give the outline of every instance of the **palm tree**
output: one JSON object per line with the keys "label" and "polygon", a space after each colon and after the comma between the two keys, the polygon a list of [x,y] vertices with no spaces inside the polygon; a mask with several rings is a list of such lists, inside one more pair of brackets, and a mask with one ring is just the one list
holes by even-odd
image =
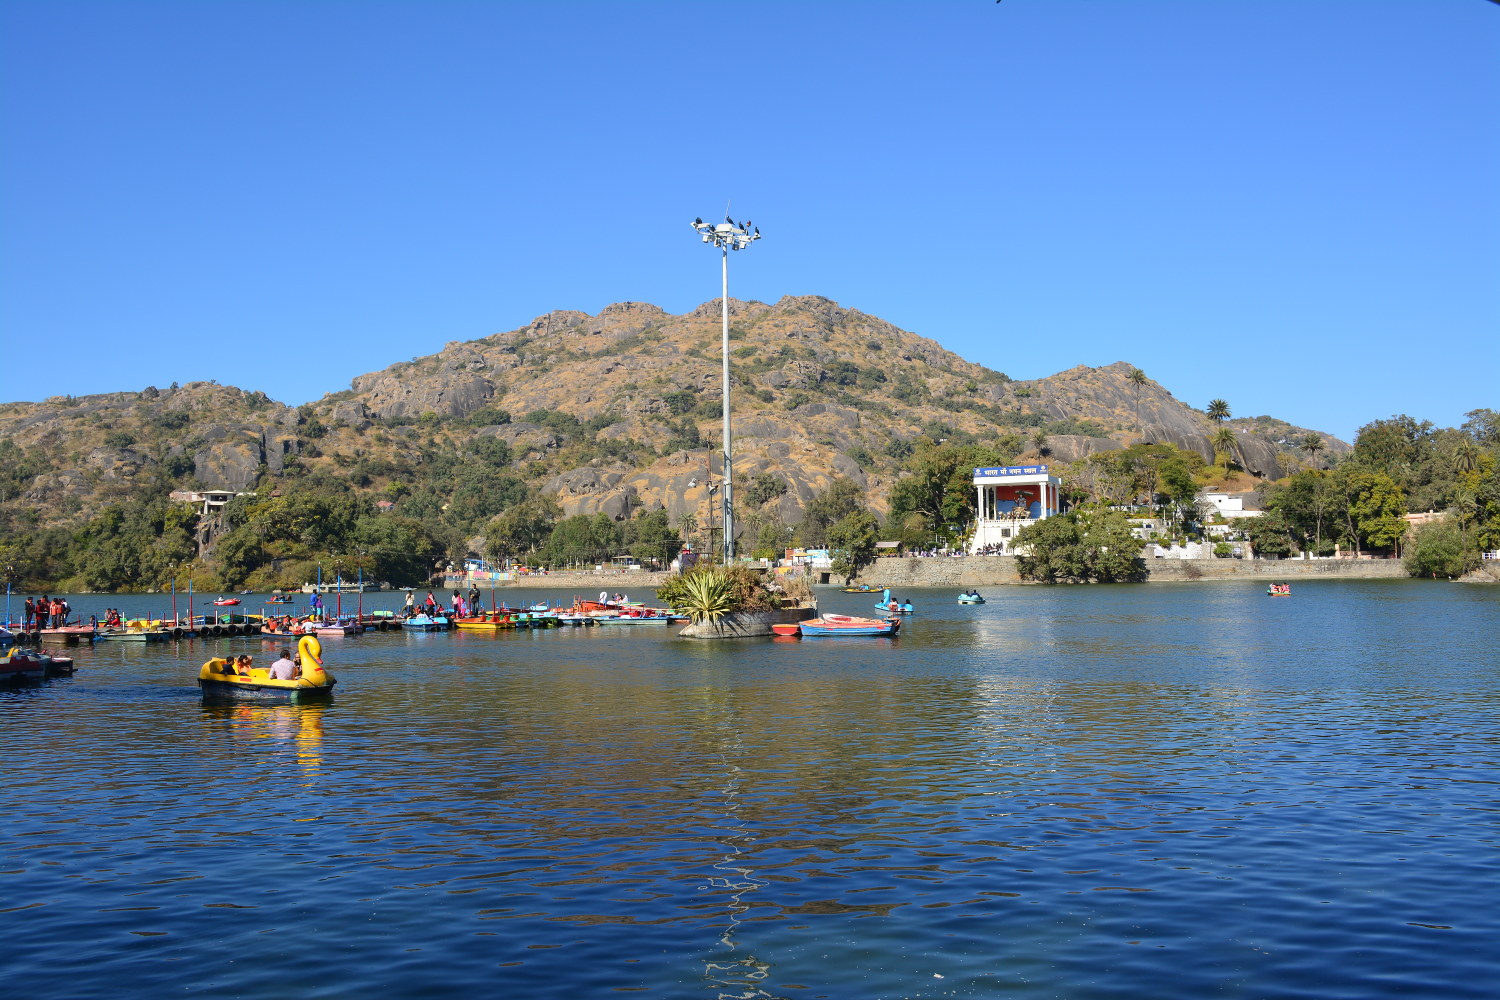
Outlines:
{"label": "palm tree", "polygon": [[1143,370],[1139,368],[1132,368],[1126,377],[1135,387],[1135,406],[1138,434],[1144,437],[1143,430],[1141,426],[1139,408],[1141,388],[1145,385],[1148,380]]}
{"label": "palm tree", "polygon": [[1216,398],[1210,401],[1206,411],[1207,415],[1219,425],[1231,417],[1231,413],[1229,405],[1225,400]]}
{"label": "palm tree", "polygon": [[1233,431],[1222,426],[1215,433],[1210,440],[1216,455],[1227,474],[1228,459],[1236,444],[1236,439]]}
{"label": "palm tree", "polygon": [[1045,456],[1050,452],[1047,446],[1048,438],[1047,433],[1041,428],[1036,428],[1031,436],[1031,442],[1040,456]]}
{"label": "palm tree", "polygon": [[1454,445],[1452,452],[1453,469],[1460,474],[1474,471],[1478,466],[1482,450],[1476,441],[1472,438],[1465,437]]}
{"label": "palm tree", "polygon": [[1325,449],[1326,445],[1321,436],[1315,433],[1307,433],[1300,442],[1301,449],[1308,454],[1315,467],[1317,466],[1317,453]]}

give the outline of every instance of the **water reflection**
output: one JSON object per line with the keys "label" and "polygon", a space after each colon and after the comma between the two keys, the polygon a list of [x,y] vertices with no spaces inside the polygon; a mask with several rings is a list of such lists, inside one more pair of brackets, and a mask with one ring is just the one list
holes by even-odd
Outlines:
{"label": "water reflection", "polygon": [[705,959],[704,977],[717,1000],[749,1000],[756,997],[773,997],[760,987],[770,974],[771,966],[749,952],[742,952],[735,940],[735,934],[750,907],[747,896],[769,883],[753,874],[748,850],[755,840],[750,824],[743,814],[742,786],[746,774],[738,761],[745,751],[738,732],[731,734],[729,744],[719,749],[718,760],[723,772],[722,815],[726,832],[720,840],[727,853],[711,867],[724,874],[711,876],[698,890],[727,893],[727,920],[719,939],[725,953]]}
{"label": "water reflection", "polygon": [[316,703],[301,705],[271,705],[205,702],[200,706],[204,721],[228,728],[228,743],[219,745],[229,750],[229,756],[236,761],[272,766],[285,761],[288,750],[305,780],[304,785],[310,788],[321,770],[324,714],[331,706]]}

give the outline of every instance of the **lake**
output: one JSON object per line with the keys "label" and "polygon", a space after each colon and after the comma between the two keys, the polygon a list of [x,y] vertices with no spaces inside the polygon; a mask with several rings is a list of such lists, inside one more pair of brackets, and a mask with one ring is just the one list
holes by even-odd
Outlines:
{"label": "lake", "polygon": [[[328,706],[205,706],[194,684],[199,663],[228,649],[269,660],[279,644],[250,638],[76,648],[77,676],[0,691],[4,762],[0,889],[6,995],[21,998],[301,997],[1004,998],[1491,998],[1500,993],[1500,721],[1500,590],[1447,582],[1295,582],[1291,599],[1269,599],[1259,583],[988,588],[986,606],[957,606],[955,590],[902,591],[917,607],[897,638],[678,640],[669,629],[631,626],[481,634],[377,633],[322,643],[338,692]],[[159,610],[163,597],[76,597],[82,612]],[[874,597],[818,588],[823,611],[870,613]],[[511,602],[564,597],[559,591],[509,591]]]}

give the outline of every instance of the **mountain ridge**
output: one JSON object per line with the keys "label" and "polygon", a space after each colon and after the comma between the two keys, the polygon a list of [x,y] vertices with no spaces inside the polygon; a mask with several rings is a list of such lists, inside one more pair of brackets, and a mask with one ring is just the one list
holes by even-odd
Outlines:
{"label": "mountain ridge", "polygon": [[[517,471],[570,514],[603,512],[618,518],[641,506],[662,506],[674,520],[703,509],[720,434],[722,318],[717,298],[677,316],[646,302],[615,302],[593,315],[572,309],[549,312],[514,330],[446,344],[441,350],[361,375],[314,403],[290,408],[259,392],[206,383],[0,405],[0,432],[23,456],[2,499],[50,503],[49,515],[64,519],[143,483],[245,490],[310,469],[348,472],[361,488],[382,489],[423,464],[437,447],[488,454],[486,461]],[[880,512],[900,470],[899,451],[917,438],[971,437],[1002,442],[1011,453],[1063,463],[1142,441],[1173,444],[1211,458],[1214,423],[1154,381],[1130,383],[1130,364],[1078,365],[1039,379],[1020,381],[954,354],[934,341],[818,295],[785,296],[775,304],[729,299],[736,488],[757,475],[776,476],[788,489],[767,511],[794,523],[806,503],[836,478],[852,479]],[[1307,430],[1270,417],[1229,421],[1244,468],[1271,479],[1281,474],[1279,460]],[[1349,445],[1323,434],[1330,456]]]}

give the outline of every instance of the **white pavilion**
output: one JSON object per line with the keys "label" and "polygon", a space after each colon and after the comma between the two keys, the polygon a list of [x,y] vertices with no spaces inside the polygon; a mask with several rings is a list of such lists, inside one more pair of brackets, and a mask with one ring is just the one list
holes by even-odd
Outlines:
{"label": "white pavilion", "polygon": [[1025,465],[1021,466],[978,468],[974,469],[973,482],[977,491],[977,514],[975,530],[968,551],[975,553],[986,549],[1010,555],[1016,534],[1025,526],[1059,513],[1061,479],[1049,474],[1047,465]]}

